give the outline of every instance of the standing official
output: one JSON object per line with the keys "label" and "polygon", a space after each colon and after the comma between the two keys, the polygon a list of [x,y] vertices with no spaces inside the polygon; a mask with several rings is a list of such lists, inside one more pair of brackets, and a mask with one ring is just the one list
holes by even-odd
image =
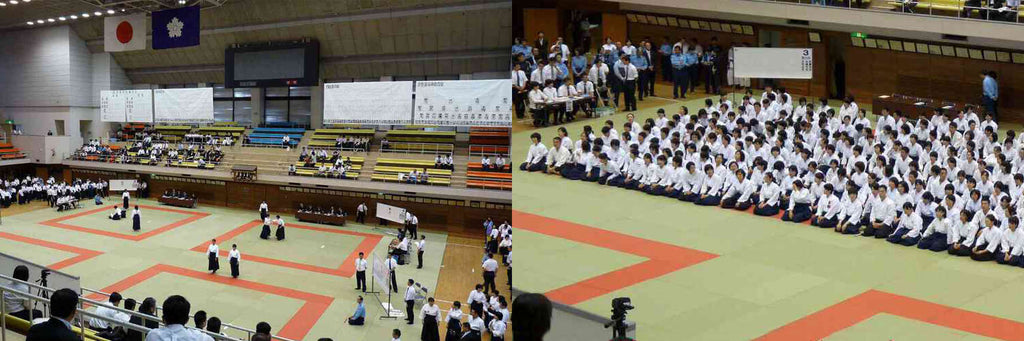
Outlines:
{"label": "standing official", "polygon": [[616,77],[621,81],[621,91],[625,93],[625,107],[624,111],[636,111],[636,85],[638,77],[638,73],[637,68],[630,63],[630,58],[626,55],[620,56],[620,62],[616,65],[615,70]]}
{"label": "standing official", "polygon": [[359,223],[365,223],[366,214],[368,209],[366,204],[363,202],[357,207],[357,211],[356,222]]}
{"label": "standing official", "polygon": [[365,294],[366,290],[366,281],[365,272],[367,268],[367,261],[364,257],[364,253],[360,251],[358,257],[355,261],[356,278],[357,284],[356,290],[362,290]]}
{"label": "standing official", "polygon": [[517,63],[513,65],[512,78],[513,83],[512,84],[513,102],[516,107],[516,117],[520,119],[524,117],[526,103],[525,102],[527,91],[526,83],[528,80],[526,73],[522,69],[521,64]]}
{"label": "standing official", "polygon": [[405,293],[404,299],[406,304],[407,324],[414,324],[414,314],[413,309],[415,301],[416,292],[413,279],[409,279],[407,289]]}
{"label": "standing official", "polygon": [[483,273],[483,279],[484,281],[483,286],[485,295],[490,290],[496,291],[495,278],[496,271],[498,267],[498,262],[493,259],[493,254],[488,252],[487,259],[482,263]]}
{"label": "standing official", "polygon": [[982,71],[981,75],[983,79],[983,104],[986,108],[986,112],[990,113],[994,121],[998,122],[998,115],[997,108],[999,92],[998,91],[998,84],[996,80],[996,73],[993,71]]}
{"label": "standing official", "polygon": [[398,264],[394,256],[388,257],[388,266],[391,279],[391,288],[394,293],[398,293],[396,277],[396,271]]}
{"label": "standing official", "polygon": [[421,269],[423,266],[422,261],[423,263],[423,256],[425,248],[425,236],[420,236],[420,240],[416,243],[417,249],[418,264],[417,269]]}
{"label": "standing official", "polygon": [[645,86],[641,88],[641,89],[645,96],[654,96],[654,86],[656,82],[656,76],[655,66],[656,62],[654,58],[651,42],[645,41],[640,55],[644,58],[647,65],[646,74]]}
{"label": "standing official", "polygon": [[[647,60],[643,57],[644,51],[642,47],[635,53],[630,56],[630,64],[636,68],[638,73],[636,90],[637,100],[642,101],[645,93],[647,77],[647,69],[648,67]],[[629,97],[627,96],[627,102]]]}

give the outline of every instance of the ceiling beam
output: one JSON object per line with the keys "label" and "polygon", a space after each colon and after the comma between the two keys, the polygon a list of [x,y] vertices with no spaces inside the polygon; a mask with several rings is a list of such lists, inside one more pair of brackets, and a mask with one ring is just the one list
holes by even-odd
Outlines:
{"label": "ceiling beam", "polygon": [[[297,19],[271,23],[266,23],[226,27],[201,29],[200,35],[209,35],[252,31],[285,28],[310,25],[365,21],[390,18],[413,17],[428,15],[480,11],[506,8],[511,9],[513,2],[505,0],[479,0],[469,3],[437,6],[400,10],[381,9],[358,12],[339,16]],[[94,39],[87,40],[87,45],[103,45],[104,41],[101,37]],[[147,34],[147,39],[151,39],[151,35]]]}

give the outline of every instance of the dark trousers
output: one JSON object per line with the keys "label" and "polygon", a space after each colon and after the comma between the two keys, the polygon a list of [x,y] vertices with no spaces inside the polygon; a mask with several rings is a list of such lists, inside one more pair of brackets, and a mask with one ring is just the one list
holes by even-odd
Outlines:
{"label": "dark trousers", "polygon": [[[688,84],[688,80],[686,76],[686,69],[685,68],[681,69],[672,69],[673,77],[672,76],[673,86],[673,97],[677,98],[681,96],[684,98],[687,90]],[[680,94],[680,89],[682,93]]]}
{"label": "dark trousers", "polygon": [[624,111],[635,111],[636,109],[636,80],[626,80],[623,86],[625,101],[625,107]]}
{"label": "dark trousers", "polygon": [[517,89],[513,89],[513,102],[517,108],[515,110],[517,118],[522,119],[524,116],[526,105],[526,93],[519,92]]}
{"label": "dark trousers", "polygon": [[720,81],[718,76],[716,72],[711,72],[709,67],[706,74],[705,90],[707,94],[717,94],[720,90]]}
{"label": "dark trousers", "polygon": [[405,301],[406,305],[407,321],[411,324],[412,324],[414,320],[413,309],[415,300],[407,300]]}
{"label": "dark trousers", "polygon": [[489,292],[489,290],[497,291],[495,283],[495,272],[491,271],[484,271],[483,276],[484,283],[483,284],[484,292],[485,294]]}
{"label": "dark trousers", "polygon": [[646,70],[638,71],[638,77],[637,82],[638,80],[637,95],[637,100],[642,101],[644,96],[647,89],[647,84],[649,80]]}
{"label": "dark trousers", "polygon": [[356,221],[358,223],[365,223],[366,213],[364,212],[357,212]]}
{"label": "dark trousers", "polygon": [[673,69],[671,63],[671,59],[669,55],[665,55],[661,57],[661,69],[662,77],[664,81],[673,81]]}
{"label": "dark trousers", "polygon": [[983,96],[983,105],[985,106],[986,112],[992,115],[994,121],[998,122],[998,116],[997,107],[998,101],[986,96]]}
{"label": "dark trousers", "polygon": [[391,281],[392,291],[396,293],[398,293],[396,277],[395,272],[393,269],[390,273],[391,277]]}
{"label": "dark trousers", "polygon": [[421,250],[417,251],[418,263],[417,269],[422,268],[423,257],[423,253],[425,253]]}
{"label": "dark trousers", "polygon": [[363,325],[364,323],[364,318],[362,317],[358,317],[360,318],[354,318],[356,319],[350,318],[348,320],[348,324],[351,325]]}
{"label": "dark trousers", "polygon": [[362,292],[366,292],[366,280],[365,271],[357,271],[356,274],[357,287],[356,288],[357,290],[361,288]]}
{"label": "dark trousers", "polygon": [[699,80],[699,64],[695,64],[695,65],[688,67],[689,88],[688,92],[695,92],[695,90]]}

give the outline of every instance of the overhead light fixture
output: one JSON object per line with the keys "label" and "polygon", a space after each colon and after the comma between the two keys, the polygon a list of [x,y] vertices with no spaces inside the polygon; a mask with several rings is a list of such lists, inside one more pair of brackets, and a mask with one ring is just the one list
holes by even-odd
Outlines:
{"label": "overhead light fixture", "polygon": [[39,24],[43,24],[45,22],[42,20],[37,20],[36,22]]}
{"label": "overhead light fixture", "polygon": [[114,10],[110,9],[109,8],[106,12],[108,13],[106,14],[114,14],[115,12]]}
{"label": "overhead light fixture", "polygon": [[35,23],[31,21],[29,21],[28,20],[27,25],[34,25]]}
{"label": "overhead light fixture", "polygon": [[48,17],[47,22],[55,22],[55,19],[51,18],[49,18]]}
{"label": "overhead light fixture", "polygon": [[122,8],[121,7],[120,12],[125,12],[125,10],[126,9]]}
{"label": "overhead light fixture", "polygon": [[4,7],[8,4],[2,2],[0,2],[0,7]]}
{"label": "overhead light fixture", "polygon": [[67,18],[62,16],[58,18],[60,21],[65,21],[66,19]]}
{"label": "overhead light fixture", "polygon": [[70,15],[70,18],[72,19],[76,19],[79,17],[76,15]]}
{"label": "overhead light fixture", "polygon": [[10,0],[9,3],[13,5],[19,4],[18,3],[18,1],[16,0]]}
{"label": "overhead light fixture", "polygon": [[98,11],[94,12],[94,15],[96,16],[100,16],[103,14],[101,13],[103,12]]}
{"label": "overhead light fixture", "polygon": [[82,12],[81,17],[86,18],[88,18],[90,15],[87,13],[83,13]]}
{"label": "overhead light fixture", "polygon": [[181,5],[182,5],[186,4],[186,0],[180,0],[177,2]]}

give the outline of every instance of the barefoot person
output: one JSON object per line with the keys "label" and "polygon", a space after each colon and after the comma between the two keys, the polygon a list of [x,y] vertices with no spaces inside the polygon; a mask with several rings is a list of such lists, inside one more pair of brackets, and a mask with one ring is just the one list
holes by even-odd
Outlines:
{"label": "barefoot person", "polygon": [[215,274],[219,267],[219,247],[217,243],[216,239],[212,239],[211,243],[208,247],[208,252],[207,250],[208,258],[208,270],[211,274]]}

